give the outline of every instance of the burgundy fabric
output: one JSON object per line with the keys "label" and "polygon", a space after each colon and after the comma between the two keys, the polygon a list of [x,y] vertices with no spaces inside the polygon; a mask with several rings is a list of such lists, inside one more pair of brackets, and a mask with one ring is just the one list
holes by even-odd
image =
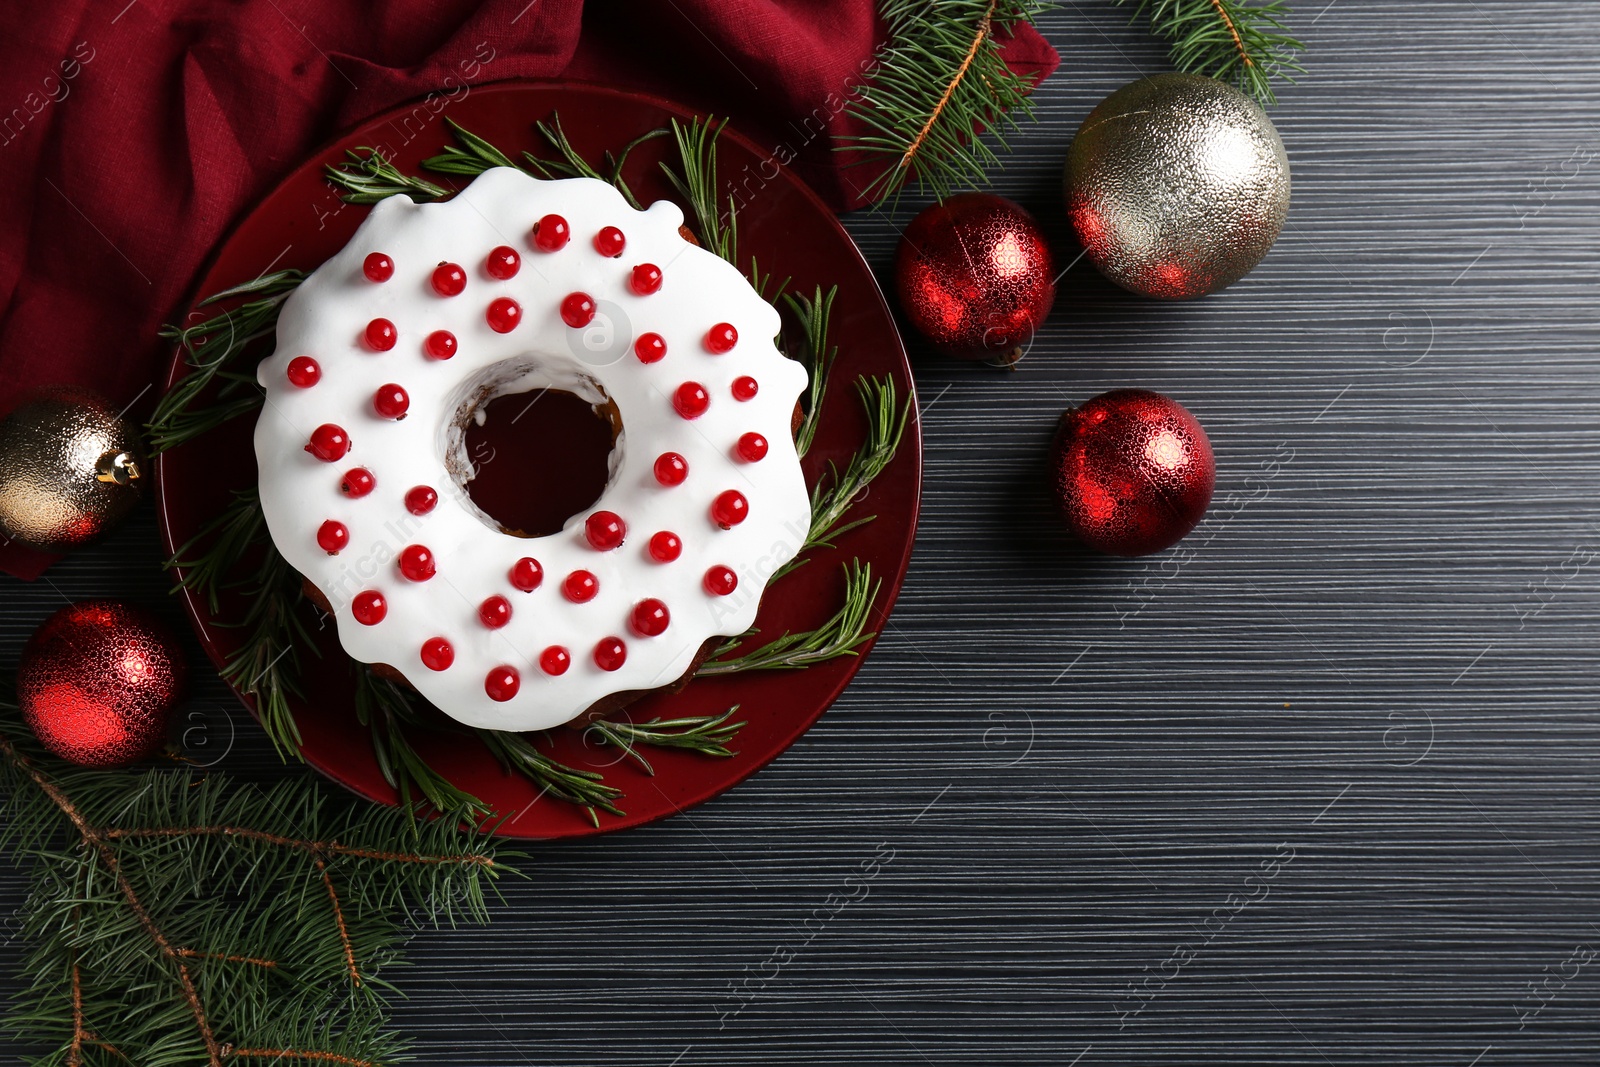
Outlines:
{"label": "burgundy fabric", "polygon": [[[651,91],[719,115],[731,115],[734,126],[772,148],[839,210],[861,206],[862,169],[842,170],[834,140],[855,126],[842,112],[846,95],[862,82],[883,35],[871,0],[589,0],[423,0],[367,0],[365,4],[303,0],[59,0],[8,19],[0,54],[0,412],[38,386],[63,383],[91,386],[137,414],[148,413],[168,353],[155,330],[175,316],[205,258],[240,214],[321,142],[374,113],[433,91],[514,78],[566,77]],[[1056,53],[1029,27],[1005,43],[1007,59],[1018,72],[1041,78],[1056,67]],[[0,546],[0,568],[28,578],[40,573],[52,557]]]}

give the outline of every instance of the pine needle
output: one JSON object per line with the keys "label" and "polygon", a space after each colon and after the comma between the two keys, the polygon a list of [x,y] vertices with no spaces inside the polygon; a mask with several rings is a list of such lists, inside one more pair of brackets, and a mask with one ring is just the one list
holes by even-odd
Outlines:
{"label": "pine needle", "polygon": [[1171,42],[1171,62],[1181,71],[1208,76],[1234,85],[1264,105],[1277,102],[1271,83],[1276,77],[1292,83],[1292,74],[1305,71],[1294,56],[1306,46],[1288,33],[1284,20],[1289,12],[1281,0],[1256,5],[1239,0],[1114,0],[1120,5],[1135,4],[1135,19],[1146,18],[1154,35]]}
{"label": "pine needle", "polygon": [[888,29],[888,49],[875,76],[846,111],[873,132],[841,141],[840,150],[863,152],[867,161],[884,168],[863,190],[869,200],[879,203],[896,196],[912,178],[941,200],[958,187],[979,187],[1000,161],[994,149],[980,134],[988,131],[995,145],[1006,150],[1005,131],[1019,128],[1017,116],[1032,117],[1031,80],[1008,69],[996,39],[1020,23],[1030,22],[1046,5],[1033,0],[882,0],[878,10]]}

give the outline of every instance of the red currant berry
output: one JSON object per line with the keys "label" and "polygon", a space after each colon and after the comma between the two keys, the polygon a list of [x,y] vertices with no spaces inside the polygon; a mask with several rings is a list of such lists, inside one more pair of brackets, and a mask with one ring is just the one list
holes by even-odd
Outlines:
{"label": "red currant berry", "polygon": [[317,534],[317,541],[319,546],[330,555],[336,554],[349,544],[349,535],[347,527],[342,523],[335,520],[326,520],[319,528]]}
{"label": "red currant berry", "polygon": [[602,510],[592,514],[585,520],[585,535],[588,542],[595,550],[606,551],[617,548],[623,544],[626,534],[626,524],[622,518],[614,512]]}
{"label": "red currant berry", "polygon": [[449,360],[457,351],[457,340],[451,332],[444,330],[438,330],[429,334],[425,340],[424,345],[425,354],[430,358],[438,360]]}
{"label": "red currant berry", "polygon": [[481,604],[478,611],[479,617],[483,624],[490,629],[499,629],[509,622],[511,615],[511,606],[508,600],[503,596],[496,594],[485,599]]}
{"label": "red currant berry", "polygon": [[681,540],[673,533],[669,531],[661,531],[653,535],[649,543],[649,553],[653,559],[660,563],[666,563],[676,560],[681,555],[682,547]]}
{"label": "red currant berry", "polygon": [[541,669],[548,675],[557,676],[564,674],[570,666],[570,655],[567,649],[561,646],[550,646],[541,653],[539,661]]}
{"label": "red currant berry", "polygon": [[464,291],[467,281],[467,274],[461,266],[448,262],[442,262],[433,270],[430,281],[435,292],[444,297],[453,297]]}
{"label": "red currant berry", "polygon": [[352,602],[352,613],[357,622],[369,626],[378,624],[385,618],[387,611],[386,601],[382,594],[374,590],[367,590],[357,594]]}
{"label": "red currant berry", "polygon": [[409,407],[409,398],[407,392],[399,384],[389,383],[380,387],[374,397],[374,408],[380,417],[397,420],[404,417]]}
{"label": "red currant berry", "polygon": [[538,561],[530,557],[524,557],[516,561],[510,572],[510,581],[518,589],[525,592],[531,592],[542,584],[543,572],[542,567]]}
{"label": "red currant berry", "polygon": [[637,358],[644,364],[652,364],[658,362],[665,357],[667,349],[665,341],[658,333],[648,332],[639,336],[634,343],[634,350]]}
{"label": "red currant berry", "polygon": [[420,485],[408,490],[404,498],[405,507],[412,515],[425,515],[432,511],[437,504],[438,496],[435,490],[428,486]]}
{"label": "red currant berry", "polygon": [[545,252],[554,252],[565,246],[570,238],[570,230],[567,222],[562,216],[555,214],[548,214],[535,223],[531,232],[532,241],[536,248]]}
{"label": "red currant berry", "polygon": [[621,230],[614,226],[605,226],[597,233],[594,239],[594,246],[601,255],[609,257],[616,257],[621,255],[626,243],[625,237]]}
{"label": "red currant berry", "polygon": [[661,269],[653,264],[646,263],[635,266],[631,273],[629,283],[631,289],[635,294],[643,296],[656,293],[662,287],[663,275]]}
{"label": "red currant berry", "polygon": [[722,354],[731,350],[737,342],[738,336],[736,329],[730,324],[725,322],[714,325],[705,337],[705,346],[708,351],[714,354]]}
{"label": "red currant berry", "polygon": [[758,462],[767,455],[769,446],[767,440],[760,434],[750,432],[742,435],[739,439],[737,445],[738,455],[747,462]]}
{"label": "red currant berry", "polygon": [[748,516],[748,504],[746,498],[736,490],[726,490],[714,500],[711,511],[712,518],[722,529],[728,529],[743,522]]}
{"label": "red currant berry", "polygon": [[394,265],[392,259],[388,256],[380,252],[372,252],[367,255],[363,262],[363,273],[370,281],[379,283],[387,281],[394,275]]}
{"label": "red currant berry", "polygon": [[515,668],[503,665],[489,671],[485,681],[485,691],[490,698],[497,702],[505,702],[515,697],[520,688],[520,677]]}
{"label": "red currant berry", "polygon": [[363,467],[356,467],[346,472],[340,483],[339,489],[342,494],[351,498],[360,498],[369,494],[375,486],[375,478],[369,470]]}
{"label": "red currant berry", "polygon": [[591,601],[599,592],[599,583],[595,575],[585,570],[577,570],[570,573],[563,581],[563,594],[570,602],[581,603]]}
{"label": "red currant berry", "polygon": [[421,661],[429,669],[437,672],[446,670],[453,664],[454,658],[453,646],[443,637],[434,637],[425,641],[421,647],[420,654]]}
{"label": "red currant berry", "polygon": [[698,383],[690,381],[682,383],[675,391],[672,402],[679,415],[686,419],[693,420],[704,414],[708,408],[710,399],[705,387]]}
{"label": "red currant berry", "polygon": [[622,667],[626,660],[627,651],[626,646],[621,639],[613,636],[604,638],[596,644],[593,655],[594,662],[601,669],[608,672],[616,671]]}
{"label": "red currant berry", "polygon": [[403,549],[399,558],[399,568],[403,576],[409,580],[416,582],[426,581],[436,574],[436,563],[433,554],[426,546],[414,544]]}
{"label": "red currant berry", "polygon": [[500,297],[491,302],[486,311],[486,320],[491,329],[498,333],[508,333],[521,322],[522,310],[516,301],[506,297]]}
{"label": "red currant berry", "polygon": [[366,344],[374,351],[387,351],[393,348],[397,339],[397,332],[393,323],[389,320],[382,318],[377,318],[370,321],[366,327],[364,333]]}
{"label": "red currant berry", "polygon": [[660,455],[654,463],[654,476],[661,485],[670,487],[682,484],[688,476],[688,466],[684,456],[674,452],[668,452]]}
{"label": "red currant berry", "polygon": [[508,246],[498,246],[490,252],[485,264],[485,270],[493,278],[500,280],[507,280],[515,276],[520,268],[520,258],[516,251]]}
{"label": "red currant berry", "polygon": [[655,598],[647,598],[637,603],[632,611],[630,622],[635,633],[644,637],[655,637],[666,631],[670,621],[670,613],[665,602]]}
{"label": "red currant berry", "polygon": [[324,462],[335,462],[350,451],[351,443],[345,431],[337,425],[332,423],[319,426],[313,432],[305,450]]}
{"label": "red currant berry", "polygon": [[715,565],[707,570],[703,580],[703,586],[708,593],[717,596],[725,596],[734,592],[738,584],[737,576],[732,569],[723,565]]}
{"label": "red currant berry", "polygon": [[316,360],[308,356],[303,355],[292,358],[287,368],[287,379],[294,386],[301,388],[308,388],[314,385],[320,380],[321,374],[320,367]]}
{"label": "red currant berry", "polygon": [[572,292],[563,299],[560,306],[560,314],[566,325],[572,328],[581,328],[586,326],[593,320],[596,310],[596,304],[590,296],[581,292]]}
{"label": "red currant berry", "polygon": [[742,402],[753,399],[757,394],[759,390],[758,382],[751,376],[741,376],[732,383],[731,393],[736,400]]}

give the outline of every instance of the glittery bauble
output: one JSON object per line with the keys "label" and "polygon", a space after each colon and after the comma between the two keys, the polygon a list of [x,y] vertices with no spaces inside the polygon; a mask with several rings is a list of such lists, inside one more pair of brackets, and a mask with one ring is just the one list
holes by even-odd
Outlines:
{"label": "glittery bauble", "polygon": [[1253,269],[1272,247],[1284,224],[1290,200],[1290,169],[1282,141],[1264,110],[1237,89],[1213,79],[1188,74],[1164,74],[1134,82],[1107,97],[1086,117],[1069,150],[1064,178],[1068,214],[1089,259],[1110,280],[1132,291],[1154,297],[1183,299],[1221,290]]}
{"label": "glittery bauble", "polygon": [[183,689],[187,669],[176,640],[166,626],[145,611],[117,601],[87,601],[65,607],[46,620],[25,645],[17,678],[18,702],[30,730],[56,755],[84,767],[103,768],[124,766],[154,754],[164,743],[170,714]]}
{"label": "glittery bauble", "polygon": [[136,429],[102,398],[84,390],[60,388],[38,394],[12,411],[0,424],[0,534],[26,546],[59,553],[93,542],[120,521],[137,502],[140,493],[141,467]]}
{"label": "glittery bauble", "polygon": [[907,226],[896,253],[895,274],[901,305],[913,326],[940,350],[955,357],[1013,364],[1048,314],[1055,296],[1052,257],[1036,221],[1021,207],[999,196],[967,192],[924,210]]}
{"label": "glittery bauble", "polygon": [[1183,406],[1153,391],[1126,389],[1104,393],[1063,414],[1053,450],[1051,469],[1054,492],[1069,527],[1089,547],[1118,556],[1140,556],[1167,548],[1185,536],[1202,517],[1213,493],[1215,474],[1214,459],[1207,436],[1197,420]]}

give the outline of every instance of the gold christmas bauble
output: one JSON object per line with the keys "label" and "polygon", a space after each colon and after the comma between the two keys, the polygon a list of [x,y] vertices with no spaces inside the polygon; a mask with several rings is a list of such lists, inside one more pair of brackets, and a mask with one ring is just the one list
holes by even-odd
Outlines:
{"label": "gold christmas bauble", "polygon": [[0,421],[0,533],[26,546],[61,553],[93,542],[121,520],[138,501],[143,473],[136,429],[101,396],[84,390],[57,388],[35,395]]}
{"label": "gold christmas bauble", "polygon": [[1290,169],[1282,141],[1263,109],[1237,89],[1210,78],[1174,72],[1130,83],[1103,100],[1083,122],[1068,152],[1064,183],[1068,214],[1089,259],[1108,279],[1136,293],[1168,299],[1189,298],[1220,290],[1251,271],[1272,247],[1284,224],[1290,200]]}

